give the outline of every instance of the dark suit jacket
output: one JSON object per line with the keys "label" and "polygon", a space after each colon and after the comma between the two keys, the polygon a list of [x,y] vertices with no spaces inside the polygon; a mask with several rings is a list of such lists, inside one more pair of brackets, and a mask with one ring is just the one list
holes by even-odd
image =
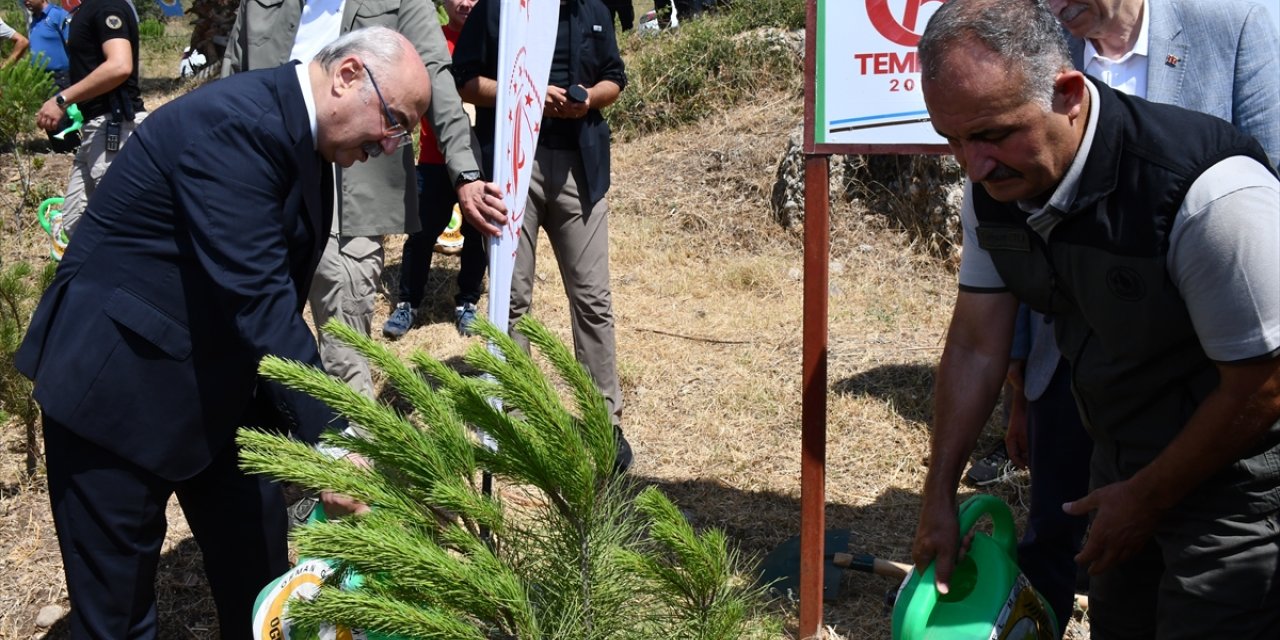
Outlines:
{"label": "dark suit jacket", "polygon": [[131,137],[96,190],[54,280],[38,306],[16,360],[18,370],[35,381],[35,396],[45,414],[81,436],[170,481],[194,476],[233,441],[235,429],[247,424],[285,429],[313,442],[334,416],[325,404],[258,379],[255,367],[267,353],[320,365],[314,338],[300,313],[327,236],[332,212],[320,176],[331,169],[315,151],[308,115],[293,64],[214,82],[155,111]]}

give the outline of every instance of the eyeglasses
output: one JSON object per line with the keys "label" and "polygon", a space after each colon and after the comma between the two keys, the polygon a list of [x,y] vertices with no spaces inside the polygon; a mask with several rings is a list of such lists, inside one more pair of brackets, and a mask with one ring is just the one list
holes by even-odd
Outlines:
{"label": "eyeglasses", "polygon": [[[365,63],[364,68],[367,74],[379,101],[388,125],[384,131],[384,138],[376,142],[367,142],[361,145],[363,151],[371,158],[379,157],[384,151],[391,152],[404,147],[412,143],[411,135],[404,125],[397,120],[382,95],[370,67]],[[387,150],[389,141],[393,145]]]}

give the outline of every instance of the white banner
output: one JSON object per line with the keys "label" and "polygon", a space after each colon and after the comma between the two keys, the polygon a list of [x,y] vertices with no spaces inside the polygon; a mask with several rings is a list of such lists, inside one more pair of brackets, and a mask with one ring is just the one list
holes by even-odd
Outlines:
{"label": "white banner", "polygon": [[818,0],[814,140],[818,144],[945,144],[929,124],[919,84],[920,74],[916,46],[929,18],[945,0]]}
{"label": "white banner", "polygon": [[510,301],[510,286],[520,231],[523,221],[529,184],[545,101],[547,84],[558,24],[559,0],[503,0],[500,27],[495,127],[493,180],[501,189],[509,218],[499,237],[489,239],[489,320],[504,331],[508,331],[508,312]]}

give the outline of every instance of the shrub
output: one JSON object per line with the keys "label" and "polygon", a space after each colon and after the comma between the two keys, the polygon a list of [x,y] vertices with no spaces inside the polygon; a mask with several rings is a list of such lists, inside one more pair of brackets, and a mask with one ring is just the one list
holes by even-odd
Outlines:
{"label": "shrub", "polygon": [[[0,9],[0,18],[9,26],[24,35],[28,35],[29,28],[27,15],[24,11],[14,8]],[[7,40],[0,41],[0,50],[6,57],[12,50],[12,42]]]}
{"label": "shrub", "polygon": [[164,12],[159,3],[152,0],[138,0],[130,3],[134,5],[136,14],[141,28],[141,23],[148,21],[166,21],[167,17]]}
{"label": "shrub", "polygon": [[768,32],[788,31],[803,26],[804,4],[801,0],[736,0],[722,10],[682,23],[678,29],[663,32],[654,36],[636,33],[625,37],[622,42],[627,66],[628,86],[607,114],[615,132],[623,138],[697,121],[709,114],[770,89],[799,89],[800,57],[776,38],[767,37]]}
{"label": "shrub", "polygon": [[[291,604],[288,616],[303,628],[329,622],[412,638],[643,639],[691,638],[705,640],[778,636],[781,625],[764,611],[764,592],[744,575],[746,568],[718,530],[698,534],[659,490],[647,489],[636,498],[630,481],[613,473],[616,442],[604,399],[569,348],[527,316],[516,326],[551,364],[573,402],[573,411],[562,403],[559,392],[530,356],[491,324],[478,320],[476,330],[499,349],[501,357],[476,344],[465,359],[490,378],[467,378],[421,352],[410,358],[430,383],[379,344],[334,321],[323,329],[354,347],[381,369],[414,411],[409,417],[362,395],[318,370],[273,358],[264,359],[260,374],[322,399],[369,432],[367,440],[327,434],[326,443],[354,451],[375,462],[370,470],[334,460],[306,445],[278,436],[243,430],[239,437],[244,468],[314,488],[339,490],[374,507],[368,515],[304,527],[294,536],[300,556],[332,559],[366,578],[357,591],[324,586],[314,601]],[[478,479],[483,470],[502,483],[503,492],[489,496]],[[492,449],[470,434],[467,424],[480,429],[497,445]],[[516,494],[532,498],[513,508],[499,496]]]}
{"label": "shrub", "polygon": [[44,69],[44,63],[42,59],[35,65],[28,64],[23,61],[0,70],[0,147],[8,147],[16,144],[20,135],[35,131],[35,115],[41,106],[54,92],[54,85],[52,75]]}
{"label": "shrub", "polygon": [[801,0],[719,0],[717,6],[726,10],[739,29],[753,29],[767,27],[774,27],[786,30],[795,30],[805,28],[805,2]]}
{"label": "shrub", "polygon": [[49,262],[38,275],[29,263],[19,262],[0,270],[0,409],[9,417],[15,417],[25,430],[25,471],[29,478],[38,470],[39,454],[38,422],[39,410],[32,396],[32,383],[14,368],[14,355],[26,332],[31,314],[40,296],[51,281],[57,264]]}
{"label": "shrub", "polygon": [[164,37],[166,28],[164,23],[158,19],[148,18],[140,22],[138,26],[139,37],[140,41],[154,40]]}
{"label": "shrub", "polygon": [[19,229],[29,221],[27,210],[32,204],[32,166],[34,161],[32,156],[25,154],[20,139],[27,134],[36,132],[35,116],[41,106],[54,92],[53,76],[44,69],[45,63],[44,59],[37,59],[34,66],[24,62],[0,69],[0,151],[12,151],[18,176],[14,190],[18,196],[13,215]]}

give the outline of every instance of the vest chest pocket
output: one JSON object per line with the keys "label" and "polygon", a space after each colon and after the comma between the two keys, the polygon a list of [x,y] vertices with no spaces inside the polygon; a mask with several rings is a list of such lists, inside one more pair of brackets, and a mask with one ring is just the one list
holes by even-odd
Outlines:
{"label": "vest chest pocket", "polygon": [[1008,288],[1019,300],[1038,312],[1050,315],[1062,312],[1066,301],[1064,292],[1057,289],[1058,284],[1043,245],[1038,238],[1032,238],[1030,230],[1023,226],[1009,226],[984,223],[976,229],[979,246],[988,252],[997,271]]}
{"label": "vest chest pocket", "polygon": [[984,224],[976,229],[979,247],[989,252],[1000,251],[1027,252],[1031,251],[1031,241],[1028,230],[1023,227],[1018,227]]}
{"label": "vest chest pocket", "polygon": [[366,0],[357,7],[355,14],[355,20],[352,28],[361,28],[378,25],[395,29],[398,25],[400,4],[399,0]]}

